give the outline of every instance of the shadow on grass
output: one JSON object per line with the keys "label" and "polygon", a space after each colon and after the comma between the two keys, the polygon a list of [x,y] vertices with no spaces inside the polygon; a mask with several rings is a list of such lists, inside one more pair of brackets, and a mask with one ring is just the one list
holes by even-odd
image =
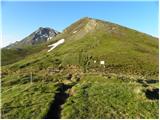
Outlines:
{"label": "shadow on grass", "polygon": [[70,95],[65,92],[73,86],[74,85],[70,85],[60,84],[58,90],[56,91],[58,91],[55,96],[54,99],[54,100],[50,107],[48,112],[45,116],[44,119],[60,119],[60,115],[62,108],[61,110],[61,105],[63,105],[69,96]]}
{"label": "shadow on grass", "polygon": [[157,83],[159,82],[159,80],[155,80],[151,79],[150,80],[146,80],[146,81],[148,84]]}
{"label": "shadow on grass", "polygon": [[157,99],[158,101],[159,97],[159,90],[160,89],[156,88],[151,90],[149,89],[147,89],[145,93],[147,98],[152,100],[156,100]]}

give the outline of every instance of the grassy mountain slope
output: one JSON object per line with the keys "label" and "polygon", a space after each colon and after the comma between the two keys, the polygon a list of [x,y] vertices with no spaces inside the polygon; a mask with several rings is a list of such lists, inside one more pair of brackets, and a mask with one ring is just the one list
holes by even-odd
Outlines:
{"label": "grassy mountain slope", "polygon": [[[114,24],[92,19],[87,18],[79,21],[72,25],[68,28],[64,30],[65,31],[54,40],[58,40],[64,38],[66,42],[65,43],[48,54],[49,55],[57,57],[61,60],[63,65],[70,64],[74,64],[79,65],[83,67],[83,60],[79,57],[83,56],[88,57],[92,57],[87,61],[91,64],[87,66],[91,69],[95,67],[99,66],[99,60],[105,60],[106,71],[119,73],[120,72],[125,73],[145,75],[152,76],[158,76],[158,40],[155,38],[139,32]],[[97,62],[96,64],[92,64],[95,59]],[[77,31],[75,34],[72,32]]]}
{"label": "grassy mountain slope", "polygon": [[[151,100],[146,95],[146,90],[154,90],[158,85],[158,39],[131,29],[111,23],[89,18],[83,18],[67,28],[60,34],[51,40],[44,44],[42,50],[26,57],[24,59],[9,65],[2,67],[2,118],[44,118],[40,115],[45,115],[50,108],[39,102],[35,106],[27,102],[37,98],[34,94],[38,94],[40,98],[46,95],[43,99],[47,99],[46,104],[50,104],[56,102],[54,95],[61,91],[48,87],[48,85],[53,83],[55,87],[62,83],[67,85],[72,84],[72,88],[64,92],[70,96],[62,107],[60,118],[158,118],[158,100],[156,99]],[[26,111],[30,112],[34,109],[38,109],[42,105],[44,109],[38,114],[32,115],[26,114],[17,107],[22,105],[26,107]],[[30,86],[31,82],[31,74],[34,85],[31,91],[29,89],[24,93],[14,96],[14,93],[21,93],[16,90],[22,88],[23,85]],[[49,45],[61,39],[65,39],[65,42],[50,52],[47,52]],[[47,93],[37,89],[37,86],[43,83],[47,84],[41,88],[49,90],[53,93],[53,98],[49,97],[47,98]],[[25,102],[21,102],[21,95],[25,95],[29,95],[23,98]],[[15,106],[11,107],[15,98],[17,99]],[[100,61],[105,61],[105,65],[99,65]],[[30,92],[34,92],[32,99],[29,96]],[[152,79],[155,83],[150,83],[146,81]],[[67,77],[69,73],[72,75],[71,80]],[[11,92],[6,92],[8,88],[12,88]],[[8,98],[14,98],[9,101],[4,101]],[[19,113],[19,115],[15,117],[15,113]],[[80,82],[77,77],[80,76]]]}
{"label": "grassy mountain slope", "polygon": [[27,56],[38,52],[44,49],[44,45],[46,44],[37,44],[39,45],[29,46],[31,45],[21,48],[11,48],[13,49],[2,48],[1,53],[1,62],[2,66],[17,62],[18,61],[23,59]]}

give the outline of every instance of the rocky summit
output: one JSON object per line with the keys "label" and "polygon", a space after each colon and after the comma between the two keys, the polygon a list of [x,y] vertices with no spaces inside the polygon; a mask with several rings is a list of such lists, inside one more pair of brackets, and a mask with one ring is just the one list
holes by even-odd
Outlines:
{"label": "rocky summit", "polygon": [[57,31],[51,28],[47,27],[40,27],[39,29],[32,33],[28,36],[23,39],[24,40],[18,41],[6,47],[7,48],[21,48],[27,45],[33,45],[45,42],[52,39],[54,37],[60,33],[60,32]]}

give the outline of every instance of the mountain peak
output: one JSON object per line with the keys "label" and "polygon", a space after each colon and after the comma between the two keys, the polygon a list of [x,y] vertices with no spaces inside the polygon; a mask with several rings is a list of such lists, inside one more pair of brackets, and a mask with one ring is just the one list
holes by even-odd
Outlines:
{"label": "mountain peak", "polygon": [[34,32],[35,34],[35,38],[38,34],[39,35],[42,37],[50,37],[50,36],[58,34],[59,32],[53,29],[48,27],[44,27],[43,29],[43,27],[39,27],[39,29]]}
{"label": "mountain peak", "polygon": [[60,33],[60,32],[57,31],[51,28],[47,27],[39,27],[38,29],[28,36],[22,40],[18,42],[12,44],[6,47],[7,48],[20,48],[24,46],[37,44],[48,41],[49,40],[56,36],[56,35]]}
{"label": "mountain peak", "polygon": [[95,27],[96,19],[95,19],[88,17],[84,17],[80,19],[74,23],[70,26],[65,29],[64,32],[66,32],[70,33],[71,31],[71,33],[75,31],[79,31],[83,29],[85,29],[85,31],[87,31],[91,29],[93,24],[94,28]]}
{"label": "mountain peak", "polygon": [[87,16],[80,19],[89,20],[91,20],[95,19]]}
{"label": "mountain peak", "polygon": [[55,30],[49,27],[39,27],[38,30]]}

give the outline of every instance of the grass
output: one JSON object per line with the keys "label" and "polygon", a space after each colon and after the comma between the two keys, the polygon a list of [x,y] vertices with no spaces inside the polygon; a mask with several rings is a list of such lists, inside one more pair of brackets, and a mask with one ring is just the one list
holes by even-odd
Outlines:
{"label": "grass", "polygon": [[[43,70],[35,69],[31,69],[33,70],[26,68],[21,68],[23,69],[19,69],[11,74],[10,75],[11,72],[4,69],[3,69],[6,73],[8,75],[3,76],[1,83],[2,83],[2,95],[1,93],[2,99],[2,110],[2,118],[6,118],[11,119],[15,118],[24,119],[24,118],[33,119],[44,118],[48,111],[52,102],[54,102],[54,97],[57,92],[60,92],[56,90],[60,87],[58,83],[66,82],[66,76],[68,73],[68,71],[63,71],[63,73],[55,73],[50,75],[48,70],[41,69]],[[74,84],[71,82],[69,82],[65,84]],[[32,84],[31,81],[31,74],[32,76]]]}
{"label": "grass", "polygon": [[33,54],[38,52],[44,49],[46,45],[45,43],[43,44],[39,44],[31,46],[29,45],[18,49],[14,48],[9,49],[5,48],[4,47],[1,52],[2,58],[1,56],[2,60],[1,58],[2,64],[1,62],[2,66],[14,63],[25,58],[26,56],[33,55]]}
{"label": "grass", "polygon": [[31,84],[30,83],[19,85],[12,85],[12,88],[11,88],[7,86],[2,89],[2,118],[9,119],[17,118],[18,119],[25,119],[23,118],[30,119],[43,118],[46,114],[52,101],[54,100],[54,96],[56,92],[57,87],[56,87],[55,83],[47,83],[40,82]]}
{"label": "grass", "polygon": [[107,79],[101,76],[98,76],[89,75],[85,76],[81,82],[72,88],[73,89],[75,94],[69,98],[65,104],[64,103],[62,114],[62,118],[67,119],[69,118],[74,119],[81,119],[85,118],[92,119],[90,118],[99,119],[128,119],[141,119],[139,118],[147,119],[151,118],[154,119],[158,119],[158,100],[156,101],[151,101],[147,100],[143,92],[144,87],[143,89],[139,84],[133,83],[129,83],[123,82],[120,80],[111,79]]}

